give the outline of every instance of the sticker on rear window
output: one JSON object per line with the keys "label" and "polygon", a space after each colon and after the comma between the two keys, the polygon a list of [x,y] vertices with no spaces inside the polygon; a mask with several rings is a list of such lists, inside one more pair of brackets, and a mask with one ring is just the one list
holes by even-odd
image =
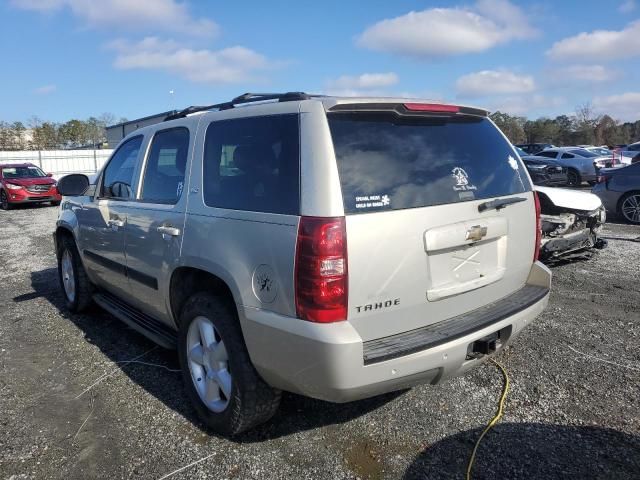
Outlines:
{"label": "sticker on rear window", "polygon": [[468,191],[477,190],[476,186],[470,183],[468,175],[465,170],[460,167],[455,167],[452,171],[452,175],[457,183],[452,187],[456,191]]}
{"label": "sticker on rear window", "polygon": [[509,154],[508,161],[509,164],[514,170],[518,170],[518,164],[516,160],[510,155]]}
{"label": "sticker on rear window", "polygon": [[391,202],[389,195],[384,194],[382,195],[355,196],[355,206],[357,209],[376,208],[389,206]]}

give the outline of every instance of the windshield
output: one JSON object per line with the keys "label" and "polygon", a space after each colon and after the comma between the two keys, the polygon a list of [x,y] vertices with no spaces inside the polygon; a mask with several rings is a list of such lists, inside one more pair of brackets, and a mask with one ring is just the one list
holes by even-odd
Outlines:
{"label": "windshield", "polygon": [[598,155],[585,149],[573,149],[568,151],[570,153],[581,156],[581,157],[592,158],[597,157]]}
{"label": "windshield", "polygon": [[599,155],[605,156],[606,155],[611,155],[611,151],[605,148],[601,148],[597,147],[599,148],[593,148],[588,150]]}
{"label": "windshield", "polygon": [[528,153],[523,150],[522,148],[518,147],[513,147],[515,148],[517,152],[520,157],[527,156],[528,156]]}
{"label": "windshield", "polygon": [[328,115],[337,161],[345,212],[350,213],[365,213],[374,211],[403,209],[454,203],[521,193],[531,189],[524,167],[513,151],[512,147],[488,119],[473,117],[432,118],[426,117],[403,119],[387,114],[338,113]]}
{"label": "windshield", "polygon": [[6,167],[2,169],[3,178],[8,179],[40,178],[48,176],[41,170],[37,167],[33,166],[26,166],[22,167]]}

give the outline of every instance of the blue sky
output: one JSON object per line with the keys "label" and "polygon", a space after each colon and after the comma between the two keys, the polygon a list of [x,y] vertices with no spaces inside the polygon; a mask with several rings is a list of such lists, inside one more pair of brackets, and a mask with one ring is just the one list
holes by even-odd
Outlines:
{"label": "blue sky", "polygon": [[0,121],[27,120],[32,114],[47,120],[60,121],[111,112],[118,117],[134,118],[188,105],[215,103],[248,91],[278,91],[301,90],[317,93],[415,96],[475,105],[531,117],[571,114],[579,103],[591,102],[597,112],[608,113],[621,120],[640,120],[640,0],[541,1],[527,2],[514,0],[426,1],[393,0],[298,2],[291,1],[249,2],[154,0],[9,0],[0,4],[0,41],[2,57],[0,84]]}

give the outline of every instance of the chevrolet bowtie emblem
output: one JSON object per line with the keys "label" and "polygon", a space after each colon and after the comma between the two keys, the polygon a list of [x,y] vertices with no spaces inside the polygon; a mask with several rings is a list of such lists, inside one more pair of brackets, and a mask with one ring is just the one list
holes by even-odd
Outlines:
{"label": "chevrolet bowtie emblem", "polygon": [[479,225],[475,225],[477,226],[473,226],[467,230],[465,240],[480,241],[487,233],[487,227],[482,227]]}

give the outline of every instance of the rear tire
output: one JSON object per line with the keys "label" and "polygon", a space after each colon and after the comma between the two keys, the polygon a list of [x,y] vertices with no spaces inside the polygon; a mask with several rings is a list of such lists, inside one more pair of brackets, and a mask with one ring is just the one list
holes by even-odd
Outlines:
{"label": "rear tire", "polygon": [[617,213],[628,222],[636,225],[640,224],[640,192],[636,191],[637,192],[628,192],[620,199]]}
{"label": "rear tire", "polygon": [[178,339],[178,353],[186,391],[200,418],[216,433],[229,436],[236,435],[268,420],[275,414],[280,402],[281,392],[268,386],[257,373],[251,362],[233,306],[219,297],[201,291],[188,299],[181,312]]}
{"label": "rear tire", "polygon": [[4,210],[9,210],[12,208],[12,204],[8,201],[8,198],[6,193],[4,190],[0,191],[0,208]]}
{"label": "rear tire", "polygon": [[580,174],[577,170],[573,169],[569,169],[567,172],[567,182],[568,186],[574,187],[578,187],[582,184],[582,180]]}
{"label": "rear tire", "polygon": [[72,239],[67,236],[63,236],[59,238],[58,261],[58,276],[61,290],[67,309],[75,313],[85,310],[92,302],[92,286],[86,274],[75,243]]}

